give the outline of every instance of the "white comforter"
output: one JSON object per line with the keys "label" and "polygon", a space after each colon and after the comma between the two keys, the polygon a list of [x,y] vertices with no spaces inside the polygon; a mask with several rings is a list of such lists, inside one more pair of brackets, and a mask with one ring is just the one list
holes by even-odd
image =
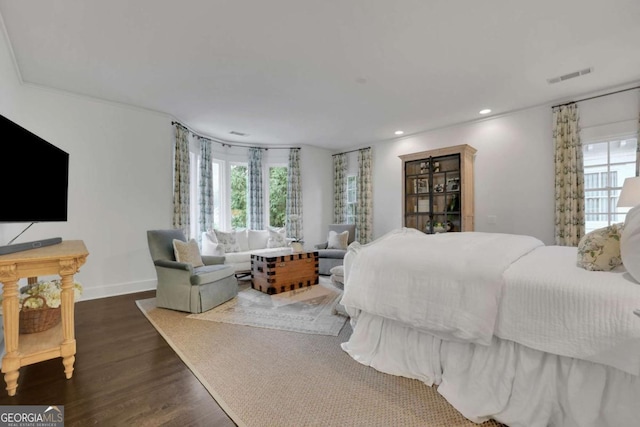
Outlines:
{"label": "white comforter", "polygon": [[632,279],[622,266],[610,272],[589,271],[576,266],[577,252],[576,247],[545,246],[536,249],[513,264],[504,272],[505,284],[500,305],[495,335],[540,351],[606,364],[634,375],[640,375],[640,318],[633,314],[634,309],[640,308],[640,285]]}
{"label": "white comforter", "polygon": [[347,309],[352,317],[357,318],[359,310],[401,322],[444,339],[488,345],[493,337],[504,280],[503,273],[514,262],[534,249],[543,245],[542,241],[529,236],[475,232],[426,235],[414,229],[402,228],[391,232],[367,245],[352,244],[345,258],[345,291],[341,302]]}

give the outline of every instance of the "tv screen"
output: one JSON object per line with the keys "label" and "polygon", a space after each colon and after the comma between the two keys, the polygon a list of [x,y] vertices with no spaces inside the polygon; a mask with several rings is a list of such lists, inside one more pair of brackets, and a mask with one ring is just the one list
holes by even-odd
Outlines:
{"label": "tv screen", "polygon": [[42,222],[67,221],[69,154],[1,115],[0,116],[0,139],[1,153],[0,174],[2,206],[0,210],[0,222]]}

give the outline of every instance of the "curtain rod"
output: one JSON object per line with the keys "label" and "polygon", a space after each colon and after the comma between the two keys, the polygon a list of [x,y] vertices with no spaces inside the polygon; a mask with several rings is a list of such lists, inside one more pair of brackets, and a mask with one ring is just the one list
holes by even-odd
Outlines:
{"label": "curtain rod", "polygon": [[580,102],[594,99],[607,96],[616,94],[632,90],[639,89],[640,89],[640,86],[637,86],[633,87],[616,91],[599,95],[594,96],[581,99],[574,101],[564,103],[552,106],[552,108],[554,108],[572,104]]}
{"label": "curtain rod", "polygon": [[227,142],[215,139],[205,136],[199,134],[188,127],[181,123],[176,121],[172,121],[171,124],[173,125],[177,125],[183,128],[188,131],[195,136],[199,138],[208,140],[222,145],[222,147],[228,146],[229,147],[250,148],[254,148],[261,149],[266,151],[270,150],[283,149],[300,149],[300,147],[269,147],[255,146],[239,144],[234,144]]}
{"label": "curtain rod", "polygon": [[372,148],[370,147],[363,147],[365,148],[356,149],[339,153],[333,154],[332,157],[334,156],[351,153],[351,152],[362,151]]}

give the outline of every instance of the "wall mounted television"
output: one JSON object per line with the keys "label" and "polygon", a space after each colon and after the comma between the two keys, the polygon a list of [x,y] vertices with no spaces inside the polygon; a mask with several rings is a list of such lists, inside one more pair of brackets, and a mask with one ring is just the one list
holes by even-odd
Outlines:
{"label": "wall mounted television", "polygon": [[67,221],[69,154],[5,117],[0,114],[0,141],[1,151],[0,175],[2,206],[0,210],[0,222],[7,223],[60,222]]}

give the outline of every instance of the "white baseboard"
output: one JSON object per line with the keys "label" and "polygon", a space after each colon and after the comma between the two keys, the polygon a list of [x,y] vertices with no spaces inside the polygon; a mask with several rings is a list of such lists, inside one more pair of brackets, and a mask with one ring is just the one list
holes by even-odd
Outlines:
{"label": "white baseboard", "polygon": [[121,295],[150,290],[155,290],[157,286],[157,280],[153,279],[144,281],[125,283],[99,287],[85,288],[82,296],[79,301],[96,299]]}

